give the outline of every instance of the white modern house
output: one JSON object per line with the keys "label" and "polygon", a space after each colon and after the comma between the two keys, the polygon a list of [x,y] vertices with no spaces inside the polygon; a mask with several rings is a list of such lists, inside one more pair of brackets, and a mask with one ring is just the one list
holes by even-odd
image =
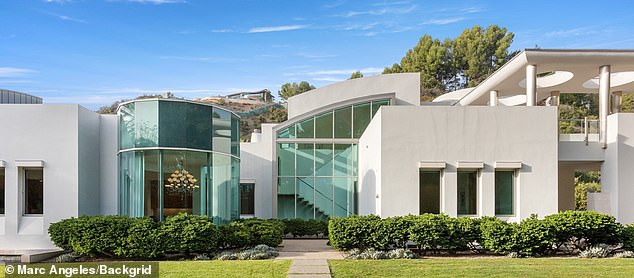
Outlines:
{"label": "white modern house", "polygon": [[[239,143],[239,121],[237,115],[220,107],[182,100],[157,99],[141,100],[121,104],[117,115],[99,115],[77,105],[39,104],[0,104],[0,119],[4,120],[0,140],[0,256],[17,251],[53,249],[47,234],[49,224],[69,217],[116,214],[159,219],[181,212],[210,216],[218,224],[242,217],[324,219],[355,214],[389,216],[428,213],[445,213],[451,216],[496,216],[514,222],[535,214],[542,216],[574,208],[574,170],[601,170],[602,193],[589,194],[589,208],[615,216],[622,223],[634,223],[634,205],[629,201],[634,194],[634,114],[620,113],[621,94],[634,92],[634,50],[554,50],[528,49],[519,54],[478,86],[445,94],[428,103],[421,103],[419,74],[413,73],[380,75],[344,81],[291,97],[288,101],[288,120],[279,124],[263,124],[260,132],[252,134],[251,142]],[[559,95],[568,93],[599,94],[600,116],[598,121],[581,122],[572,134],[560,134],[558,114]]]}

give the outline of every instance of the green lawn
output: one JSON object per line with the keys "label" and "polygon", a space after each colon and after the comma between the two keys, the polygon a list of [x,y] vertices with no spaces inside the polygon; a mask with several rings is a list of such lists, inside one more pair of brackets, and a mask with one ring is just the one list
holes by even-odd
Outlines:
{"label": "green lawn", "polygon": [[464,277],[597,277],[634,277],[634,259],[594,259],[560,258],[515,259],[499,258],[432,258],[430,259],[406,260],[333,260],[329,261],[333,277]]}
{"label": "green lawn", "polygon": [[[160,277],[184,277],[188,278],[197,277],[220,277],[224,278],[231,277],[285,277],[291,264],[291,260],[262,260],[260,261],[163,261],[159,263]],[[5,266],[0,264],[0,278],[5,278]]]}

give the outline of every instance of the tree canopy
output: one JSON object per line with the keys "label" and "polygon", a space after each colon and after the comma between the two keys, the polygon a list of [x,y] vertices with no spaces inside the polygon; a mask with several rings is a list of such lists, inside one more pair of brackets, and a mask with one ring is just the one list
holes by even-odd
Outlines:
{"label": "tree canopy", "polygon": [[361,78],[365,76],[359,71],[356,71],[352,73],[349,79],[349,80],[352,79]]}
{"label": "tree canopy", "polygon": [[291,97],[311,90],[316,89],[316,87],[310,84],[306,81],[301,81],[299,84],[295,82],[283,84],[278,92],[280,97],[281,98],[285,100]]}
{"label": "tree canopy", "polygon": [[445,92],[475,86],[481,82],[519,52],[508,52],[513,39],[514,34],[496,25],[492,25],[486,28],[475,26],[470,29],[466,29],[455,39],[448,38],[442,41],[429,35],[424,35],[414,47],[406,52],[400,63],[385,68],[383,73],[420,72],[421,84],[421,94],[431,96],[436,96]]}

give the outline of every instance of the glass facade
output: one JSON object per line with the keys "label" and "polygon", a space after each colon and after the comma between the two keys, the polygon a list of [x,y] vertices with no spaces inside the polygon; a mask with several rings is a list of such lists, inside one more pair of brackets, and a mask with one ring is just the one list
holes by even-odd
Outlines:
{"label": "glass facade", "polygon": [[507,170],[509,171],[495,171],[495,215],[514,215],[514,171]]}
{"label": "glass facade", "polygon": [[160,219],[180,213],[187,213],[212,217],[215,224],[222,224],[239,218],[239,118],[227,111],[211,106],[181,101],[157,100],[130,102],[119,107],[120,165],[120,214],[135,217],[149,217]]}
{"label": "glass facade", "polygon": [[379,100],[351,105],[324,112],[299,121],[277,132],[277,198],[278,218],[326,219],[332,216],[348,216],[356,213],[357,155],[357,146],[356,141],[362,134],[379,107],[390,104],[390,100]]}
{"label": "glass facade", "polygon": [[0,104],[42,104],[42,98],[23,93],[8,90],[4,90],[0,89]]}

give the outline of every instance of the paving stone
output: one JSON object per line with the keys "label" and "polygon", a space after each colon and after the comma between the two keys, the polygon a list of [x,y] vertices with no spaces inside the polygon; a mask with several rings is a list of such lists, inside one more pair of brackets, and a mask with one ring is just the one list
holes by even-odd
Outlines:
{"label": "paving stone", "polygon": [[328,265],[327,260],[323,259],[295,259],[291,262],[293,266],[298,265],[296,266],[303,265]]}
{"label": "paving stone", "polygon": [[330,270],[328,266],[329,265],[322,265],[318,266],[310,265],[299,265],[297,266],[291,266],[288,273],[291,274],[330,274]]}
{"label": "paving stone", "polygon": [[290,274],[286,277],[289,278],[331,278],[331,275],[329,274]]}

